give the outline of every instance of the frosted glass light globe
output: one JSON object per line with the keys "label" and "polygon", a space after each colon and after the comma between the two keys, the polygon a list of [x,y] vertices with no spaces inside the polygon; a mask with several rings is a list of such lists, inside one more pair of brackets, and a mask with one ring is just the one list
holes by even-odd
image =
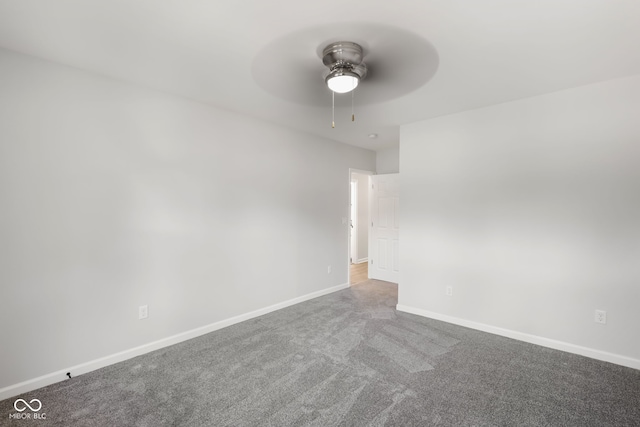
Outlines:
{"label": "frosted glass light globe", "polygon": [[349,92],[353,90],[358,86],[359,80],[357,77],[350,75],[338,75],[332,77],[327,80],[327,84],[330,89],[334,92],[339,93],[345,93]]}

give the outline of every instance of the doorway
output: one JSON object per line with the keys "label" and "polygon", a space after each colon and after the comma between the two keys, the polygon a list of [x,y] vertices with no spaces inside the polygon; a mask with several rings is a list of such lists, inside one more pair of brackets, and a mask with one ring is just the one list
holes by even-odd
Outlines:
{"label": "doorway", "polygon": [[350,169],[349,174],[349,217],[348,228],[349,232],[348,239],[349,244],[348,257],[349,284],[353,285],[369,279],[368,271],[369,231],[368,227],[370,215],[369,211],[370,203],[370,178],[374,172],[360,170]]}

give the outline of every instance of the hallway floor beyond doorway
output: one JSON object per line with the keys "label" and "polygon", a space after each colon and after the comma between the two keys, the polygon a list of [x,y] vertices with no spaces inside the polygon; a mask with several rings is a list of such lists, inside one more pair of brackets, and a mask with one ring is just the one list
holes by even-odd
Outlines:
{"label": "hallway floor beyond doorway", "polygon": [[368,279],[368,262],[364,262],[356,264],[350,264],[350,283],[351,285],[363,282]]}

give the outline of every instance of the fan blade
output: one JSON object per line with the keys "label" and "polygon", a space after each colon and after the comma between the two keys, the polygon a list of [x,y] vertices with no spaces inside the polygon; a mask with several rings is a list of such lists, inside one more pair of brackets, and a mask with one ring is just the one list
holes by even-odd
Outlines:
{"label": "fan blade", "polygon": [[439,59],[436,49],[426,40],[406,30],[373,23],[342,23],[322,27],[318,27],[289,34],[269,44],[258,53],[252,65],[252,73],[256,83],[266,91],[277,97],[299,104],[318,106],[327,105],[330,93],[324,82],[327,70],[322,61],[322,51],[329,43],[344,40],[360,44],[364,51],[364,61],[369,71],[356,90],[359,105],[383,102],[400,97],[418,89],[429,81],[437,71]]}

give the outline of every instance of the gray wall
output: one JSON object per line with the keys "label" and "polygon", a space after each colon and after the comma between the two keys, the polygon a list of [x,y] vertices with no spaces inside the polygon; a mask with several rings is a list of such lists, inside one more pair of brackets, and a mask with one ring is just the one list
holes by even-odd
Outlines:
{"label": "gray wall", "polygon": [[[2,344],[1,388],[235,316],[347,282],[347,233],[349,168],[374,170],[376,153],[299,133],[186,100],[0,50],[0,284],[3,304],[0,313],[0,340]],[[138,305],[149,304],[149,319],[138,321]],[[334,273],[326,274],[329,263]]]}
{"label": "gray wall", "polygon": [[[577,88],[403,126],[401,130],[401,266],[399,305],[425,313],[490,326],[563,343],[594,350],[605,359],[610,352],[640,369],[640,341],[638,337],[640,310],[640,75]],[[607,310],[608,324],[594,324],[594,309]],[[453,298],[445,295],[445,287],[453,286]]]}
{"label": "gray wall", "polygon": [[391,148],[384,149],[376,151],[376,172],[380,174],[400,173],[399,152],[399,147],[393,147]]}

